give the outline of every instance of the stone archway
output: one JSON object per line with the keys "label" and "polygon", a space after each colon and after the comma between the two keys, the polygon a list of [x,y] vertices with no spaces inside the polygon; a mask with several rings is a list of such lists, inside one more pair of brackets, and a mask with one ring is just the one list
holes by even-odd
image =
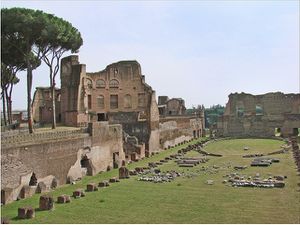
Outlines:
{"label": "stone archway", "polygon": [[86,175],[90,175],[91,176],[93,175],[91,162],[85,154],[84,157],[83,155],[80,162],[81,168],[85,168],[86,170]]}

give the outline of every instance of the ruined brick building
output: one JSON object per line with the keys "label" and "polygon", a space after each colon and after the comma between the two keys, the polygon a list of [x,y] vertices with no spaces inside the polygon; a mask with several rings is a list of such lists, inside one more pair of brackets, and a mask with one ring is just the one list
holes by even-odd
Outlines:
{"label": "ruined brick building", "polygon": [[122,61],[108,65],[104,70],[92,73],[87,73],[85,64],[79,64],[78,56],[70,56],[61,60],[61,108],[62,122],[67,125],[74,126],[86,126],[87,122],[103,121],[107,121],[111,124],[121,124],[123,129],[125,143],[124,147],[130,151],[131,148],[136,150],[143,156],[159,149],[158,130],[159,117],[156,100],[155,93],[150,86],[145,83],[145,78],[142,74],[140,64],[136,61]]}
{"label": "ruined brick building", "polygon": [[185,101],[181,98],[175,98],[169,99],[168,96],[159,96],[158,98],[158,102],[159,114],[163,116],[172,115],[184,115],[186,110],[185,103]]}
{"label": "ruined brick building", "polygon": [[168,96],[158,96],[158,105],[160,117],[159,121],[160,131],[160,142],[162,149],[170,145],[172,146],[178,137],[190,136],[196,138],[201,137],[205,135],[205,128],[204,107],[192,114],[187,114],[186,112],[185,101],[181,98],[173,98],[169,99]]}
{"label": "ruined brick building", "polygon": [[[140,64],[136,61],[122,61],[108,65],[104,70],[92,73],[86,72],[86,65],[79,63],[78,56],[72,55],[61,60],[61,89],[57,91],[57,105],[60,105],[56,108],[57,120],[68,126],[77,126],[86,127],[88,122],[96,122],[107,121],[111,124],[121,124],[123,129],[124,149],[127,160],[134,160],[148,155],[161,150],[170,145],[174,145],[184,139],[202,136],[204,127],[203,125],[204,117],[200,119],[200,113],[197,120],[196,115],[192,118],[186,117],[185,110],[184,100],[180,98],[166,99],[163,103],[163,96],[158,99],[162,103],[159,108],[156,101],[155,91],[145,82],[145,77],[142,73]],[[38,88],[35,95],[34,101],[34,121],[49,122],[47,115],[51,115],[51,107],[47,107],[48,100],[47,88]],[[165,110],[161,116],[165,117],[172,116],[172,118],[166,118],[160,119],[159,110]],[[168,130],[173,135],[162,135],[167,132],[164,130]],[[164,122],[174,121],[168,125]],[[182,128],[180,132],[174,130]],[[191,118],[194,122],[190,122]]]}
{"label": "ruined brick building", "polygon": [[[167,148],[203,135],[204,127],[204,111],[191,115],[185,114],[184,99],[171,99],[167,101],[165,109],[167,114],[159,115],[159,109],[156,100],[155,91],[145,83],[145,78],[142,74],[140,64],[136,61],[122,61],[108,65],[104,70],[92,73],[87,73],[85,64],[80,64],[77,56],[72,55],[61,60],[61,89],[56,89],[56,109],[57,121],[72,127],[68,129],[33,133],[35,134],[7,133],[1,134],[2,139],[1,146],[2,150],[1,157],[1,171],[3,175],[1,179],[1,202],[5,204],[14,200],[27,197],[37,192],[44,192],[58,185],[78,180],[87,175],[92,175],[120,165],[123,160],[134,161]],[[33,107],[33,118],[35,122],[50,123],[52,110],[51,104],[50,89],[39,87],[34,94]]]}
{"label": "ruined brick building", "polygon": [[284,94],[280,92],[270,93],[260,95],[254,95],[243,93],[238,93],[230,94],[228,102],[225,109],[224,115],[219,120],[217,124],[217,131],[219,136],[242,136],[265,137],[269,137],[274,136],[275,130],[276,129],[280,131],[282,136],[286,137],[290,135],[297,135],[300,127],[300,94]]}
{"label": "ruined brick building", "polygon": [[[34,94],[33,101],[32,105],[34,122],[52,123],[52,105],[51,92],[50,87],[37,87]],[[56,110],[56,120],[57,122],[61,122],[61,118],[60,107],[61,106],[60,101],[60,95],[61,97],[60,89],[56,88],[55,92],[56,102],[55,100],[56,106],[55,104]]]}

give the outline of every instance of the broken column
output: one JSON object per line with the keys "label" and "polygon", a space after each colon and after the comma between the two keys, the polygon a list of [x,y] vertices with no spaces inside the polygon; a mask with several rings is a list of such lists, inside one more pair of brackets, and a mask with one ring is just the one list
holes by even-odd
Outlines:
{"label": "broken column", "polygon": [[119,179],[129,178],[129,171],[125,166],[125,162],[123,159],[122,164],[122,165],[119,169]]}

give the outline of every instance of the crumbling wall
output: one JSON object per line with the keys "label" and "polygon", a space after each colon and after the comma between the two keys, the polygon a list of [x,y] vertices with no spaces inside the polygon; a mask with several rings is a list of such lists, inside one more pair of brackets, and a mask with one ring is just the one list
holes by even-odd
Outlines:
{"label": "crumbling wall", "polygon": [[174,146],[184,141],[188,141],[192,139],[192,136],[185,133],[179,128],[178,129],[177,122],[175,121],[166,121],[168,122],[160,123],[159,133],[160,143],[160,147],[163,149],[173,146]]}
{"label": "crumbling wall", "polygon": [[[118,165],[121,165],[121,161],[125,159],[123,150],[122,133],[122,129],[120,125],[108,125],[108,123],[94,123],[89,126],[89,134],[84,134],[71,137],[65,137],[61,139],[49,139],[42,140],[42,136],[38,136],[40,142],[25,142],[17,145],[11,144],[3,145],[1,151],[1,188],[3,192],[9,193],[4,200],[5,203],[17,199],[22,188],[29,185],[32,174],[34,172],[38,181],[43,180],[45,181],[46,177],[53,176],[59,184],[64,184],[81,178],[85,175],[94,175],[101,171],[106,171],[108,166],[113,167],[113,154],[115,153],[117,156]],[[87,165],[82,164],[82,159],[86,160]]]}
{"label": "crumbling wall", "polygon": [[293,134],[295,128],[300,128],[300,94],[284,94],[280,92],[275,93],[269,93],[262,95],[254,95],[243,93],[239,94],[237,93],[229,95],[229,99],[225,109],[223,117],[219,118],[217,125],[217,131],[219,136],[244,136],[267,137],[275,136],[275,128],[280,128],[282,136],[286,137]]}
{"label": "crumbling wall", "polygon": [[159,126],[159,116],[158,105],[157,105],[155,92],[153,92],[151,96],[150,113],[149,111],[150,117],[150,132],[148,144],[148,153],[146,154],[151,154],[152,152],[156,152],[160,150],[161,150],[159,142],[160,137]]}

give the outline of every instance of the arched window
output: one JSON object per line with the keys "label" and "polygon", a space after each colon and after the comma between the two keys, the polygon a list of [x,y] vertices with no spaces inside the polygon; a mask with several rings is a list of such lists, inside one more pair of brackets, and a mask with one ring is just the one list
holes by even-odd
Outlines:
{"label": "arched window", "polygon": [[131,108],[132,106],[131,95],[127,94],[124,96],[124,108]]}
{"label": "arched window", "polygon": [[104,96],[103,95],[99,95],[97,98],[97,104],[98,108],[103,109],[104,109],[104,105],[105,107],[104,102]]}
{"label": "arched window", "polygon": [[92,89],[93,87],[93,83],[91,79],[86,78],[86,82],[88,89]]}
{"label": "arched window", "polygon": [[115,79],[113,79],[109,81],[109,87],[112,88],[119,88],[119,81]]}
{"label": "arched window", "polygon": [[98,79],[96,82],[96,88],[105,88],[106,84],[104,80],[102,79]]}

